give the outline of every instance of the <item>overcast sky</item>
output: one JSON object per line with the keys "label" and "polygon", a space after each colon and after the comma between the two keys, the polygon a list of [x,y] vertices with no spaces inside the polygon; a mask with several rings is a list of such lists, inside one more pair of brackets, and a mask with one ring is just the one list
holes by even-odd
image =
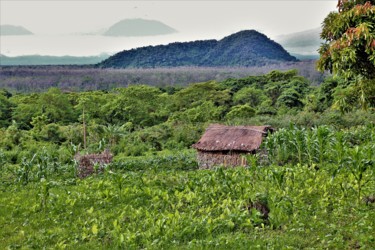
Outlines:
{"label": "overcast sky", "polygon": [[[34,41],[30,38],[1,37],[0,53],[13,55],[24,54],[79,54],[98,54],[104,52],[112,53],[118,50],[147,45],[147,43],[153,44],[173,42],[173,39],[180,41],[187,41],[199,39],[218,39],[244,29],[255,29],[273,38],[279,35],[311,29],[319,27],[327,14],[334,10],[338,0],[311,0],[307,1],[303,0],[285,1],[281,0],[269,1],[265,0],[261,1],[217,1],[213,0],[205,1],[184,1],[180,0],[152,1],[126,1],[122,0],[112,1],[98,0],[94,1],[86,0],[81,1],[71,0],[62,1],[52,0],[36,1],[0,0],[0,23],[23,26],[37,35],[39,40]],[[91,32],[106,28],[119,21],[128,18],[141,18],[161,21],[179,31],[179,33],[171,36],[128,39],[132,42],[126,43],[122,38],[103,41],[103,38],[91,39],[90,43],[98,43],[97,53],[93,48],[89,50],[83,46],[87,42],[79,42],[78,34]],[[46,48],[43,42],[55,43],[59,35],[64,42],[55,47]],[[29,44],[28,48],[23,44],[26,40]],[[77,48],[73,49],[74,44],[77,44]]]}

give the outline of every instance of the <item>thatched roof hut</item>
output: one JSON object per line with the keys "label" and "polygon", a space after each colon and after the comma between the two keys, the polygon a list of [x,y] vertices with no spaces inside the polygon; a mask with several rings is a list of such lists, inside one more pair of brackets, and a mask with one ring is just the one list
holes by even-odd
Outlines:
{"label": "thatched roof hut", "polygon": [[227,166],[244,166],[248,164],[242,154],[254,154],[259,149],[264,137],[266,137],[268,133],[274,130],[269,126],[226,126],[217,124],[213,124],[208,127],[199,141],[192,146],[194,148],[198,150],[198,161],[199,167],[203,169],[207,168],[211,168],[214,166],[222,165]]}

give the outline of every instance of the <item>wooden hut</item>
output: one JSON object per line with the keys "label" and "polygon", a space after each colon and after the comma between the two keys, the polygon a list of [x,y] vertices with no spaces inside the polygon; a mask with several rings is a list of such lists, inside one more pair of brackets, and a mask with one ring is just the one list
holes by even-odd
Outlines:
{"label": "wooden hut", "polygon": [[245,154],[255,154],[260,147],[264,137],[274,130],[269,126],[226,126],[217,124],[213,124],[208,127],[199,141],[191,146],[198,150],[198,164],[201,169],[205,169],[220,165],[233,167],[236,166],[246,166],[247,162],[245,157],[242,156]]}

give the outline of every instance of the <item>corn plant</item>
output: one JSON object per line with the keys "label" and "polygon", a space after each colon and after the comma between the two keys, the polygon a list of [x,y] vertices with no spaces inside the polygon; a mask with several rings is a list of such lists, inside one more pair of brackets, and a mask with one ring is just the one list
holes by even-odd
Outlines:
{"label": "corn plant", "polygon": [[1,173],[0,175],[2,178],[4,171],[5,173],[6,165],[7,161],[4,153],[1,149],[0,152],[0,169]]}
{"label": "corn plant", "polygon": [[50,170],[49,168],[51,164],[50,165],[51,161],[50,156],[46,148],[44,147],[40,153],[36,155],[36,164],[38,169],[37,170],[36,176],[38,180],[41,180],[43,178],[47,178],[48,174],[48,173]]}
{"label": "corn plant", "polygon": [[18,181],[22,183],[23,185],[27,185],[29,182],[31,177],[31,173],[33,168],[33,166],[36,155],[35,153],[31,159],[27,159],[26,157],[23,158],[19,168],[17,172],[18,177]]}
{"label": "corn plant", "polygon": [[362,186],[371,180],[365,180],[365,173],[368,169],[372,169],[375,165],[375,160],[374,156],[375,146],[371,145],[372,146],[363,147],[361,148],[357,146],[347,151],[347,156],[345,159],[345,165],[346,167],[354,178],[356,184],[357,190],[357,197],[359,203],[361,200]]}
{"label": "corn plant", "polygon": [[315,144],[316,146],[315,153],[317,157],[316,163],[317,161],[321,166],[325,160],[325,156],[327,152],[329,146],[329,142],[332,136],[333,136],[333,132],[329,127],[325,126],[320,126],[312,130],[315,136]]}
{"label": "corn plant", "polygon": [[40,201],[39,205],[42,210],[46,211],[47,207],[47,204],[50,193],[51,184],[46,179],[42,178],[41,180],[40,178],[39,185],[40,185],[39,188],[38,196]]}
{"label": "corn plant", "polygon": [[117,187],[118,189],[119,199],[122,200],[122,195],[124,184],[125,186],[125,181],[129,176],[125,174],[117,173],[110,171],[109,172],[109,173],[113,182]]}
{"label": "corn plant", "polygon": [[335,165],[336,167],[332,169],[332,177],[334,178],[336,175],[344,166],[345,159],[346,155],[347,143],[344,136],[344,132],[340,131],[336,132],[334,137],[332,138],[330,146],[331,146],[331,150],[330,154],[331,160]]}

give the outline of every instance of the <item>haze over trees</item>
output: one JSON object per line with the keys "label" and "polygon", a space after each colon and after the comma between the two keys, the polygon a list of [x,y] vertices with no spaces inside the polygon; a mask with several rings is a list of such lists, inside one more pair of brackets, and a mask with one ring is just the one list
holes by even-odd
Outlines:
{"label": "haze over trees", "polygon": [[134,84],[144,84],[161,87],[170,86],[185,86],[191,83],[198,82],[202,82],[211,80],[222,81],[228,78],[241,78],[253,75],[258,75],[265,74],[275,69],[284,71],[292,69],[298,69],[299,74],[305,77],[310,81],[312,85],[318,85],[322,83],[326,74],[319,72],[316,70],[314,61],[304,61],[300,62],[290,62],[266,65],[261,67],[188,67],[166,68],[130,69],[102,69],[89,66],[8,66],[0,67],[0,88],[5,88],[12,92],[23,92],[23,93],[47,91],[51,87],[57,87],[65,91],[109,90],[118,87],[124,87]]}

